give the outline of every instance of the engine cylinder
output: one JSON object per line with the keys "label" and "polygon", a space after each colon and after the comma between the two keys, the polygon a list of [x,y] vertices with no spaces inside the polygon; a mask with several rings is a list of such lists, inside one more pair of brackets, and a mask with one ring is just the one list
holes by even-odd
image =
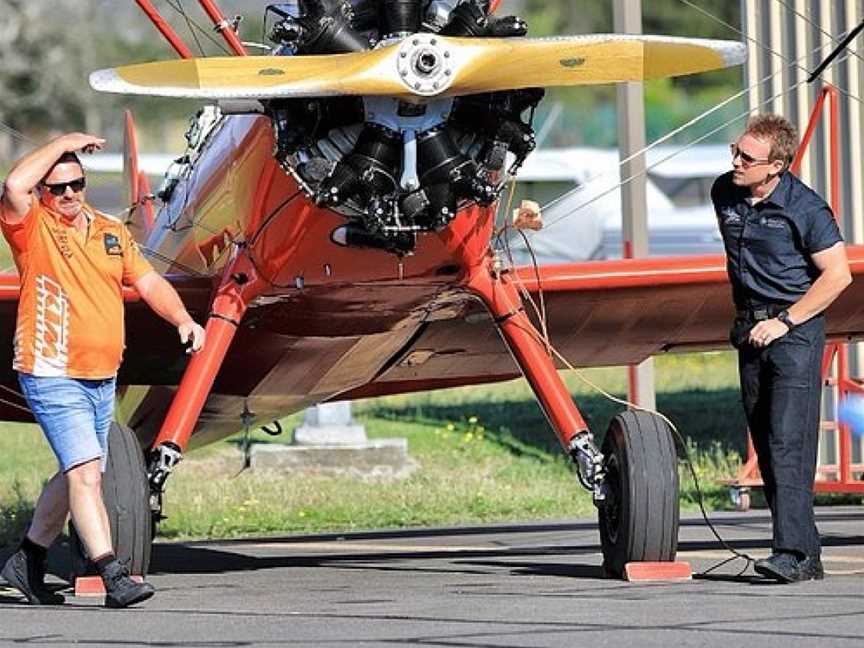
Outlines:
{"label": "engine cylinder", "polygon": [[297,52],[304,54],[324,54],[347,53],[369,50],[369,43],[365,36],[353,28],[350,17],[350,6],[339,0],[300,0],[304,15],[300,20],[303,30]]}
{"label": "engine cylinder", "polygon": [[383,39],[394,35],[415,33],[420,31],[422,6],[422,0],[379,0],[379,25],[380,37]]}
{"label": "engine cylinder", "polygon": [[422,185],[441,183],[453,180],[453,172],[471,162],[456,146],[446,129],[437,128],[418,134],[417,138],[418,144],[418,170]]}

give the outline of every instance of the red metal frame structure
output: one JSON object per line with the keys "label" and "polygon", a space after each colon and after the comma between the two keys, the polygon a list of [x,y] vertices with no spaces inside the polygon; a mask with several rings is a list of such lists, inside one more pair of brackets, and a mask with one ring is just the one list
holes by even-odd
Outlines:
{"label": "red metal frame structure", "polygon": [[[833,85],[826,85],[821,91],[813,110],[800,146],[790,168],[797,175],[800,171],[802,160],[825,108],[825,100],[829,99],[829,138],[830,152],[829,201],[835,217],[839,219],[841,211],[840,189],[839,142],[839,92]],[[813,491],[820,493],[864,493],[864,480],[852,478],[855,473],[864,473],[864,463],[852,464],[852,448],[850,431],[847,425],[831,421],[823,421],[819,431],[838,430],[839,441],[838,462],[833,464],[820,464],[817,468],[817,476]],[[848,347],[845,343],[831,343],[826,348],[822,363],[823,384],[827,387],[835,388],[837,399],[845,399],[850,393],[863,394],[864,388],[860,382],[849,376]],[[730,482],[733,488],[745,488],[762,485],[755,449],[748,433],[748,454],[746,463],[739,471],[735,479]],[[832,376],[831,371],[836,359],[836,373]]]}

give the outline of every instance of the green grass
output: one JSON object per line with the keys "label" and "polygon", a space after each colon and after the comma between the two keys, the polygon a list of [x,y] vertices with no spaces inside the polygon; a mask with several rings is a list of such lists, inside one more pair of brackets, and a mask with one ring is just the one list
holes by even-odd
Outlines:
{"label": "green grass", "polygon": [[[407,437],[410,454],[421,466],[407,479],[369,481],[357,478],[247,471],[237,474],[242,463],[236,437],[190,454],[170,480],[165,505],[166,521],[160,526],[161,537],[181,539],[350,530],[427,525],[444,525],[594,516],[593,504],[580,486],[524,381],[377,399],[357,403],[353,411],[371,437]],[[745,434],[737,393],[734,358],[731,354],[666,356],[657,360],[658,404],[687,435],[710,509],[729,507],[726,489],[715,482],[732,475],[737,468]],[[24,529],[41,486],[56,465],[39,431],[32,426],[10,425],[0,428],[0,546],[15,541]],[[601,432],[621,407],[595,394],[573,374],[564,377],[592,428]],[[588,378],[620,396],[626,389],[626,373],[621,369],[597,369],[584,372]],[[695,510],[695,491],[688,472],[681,470],[683,510]],[[251,437],[256,443],[290,442],[290,434],[275,439],[257,431]],[[283,420],[283,429],[290,430],[300,423],[302,413]]]}
{"label": "green grass", "polygon": [[34,425],[0,423],[0,547],[19,538],[29,522],[35,502],[45,482],[57,468],[57,463],[39,429]]}

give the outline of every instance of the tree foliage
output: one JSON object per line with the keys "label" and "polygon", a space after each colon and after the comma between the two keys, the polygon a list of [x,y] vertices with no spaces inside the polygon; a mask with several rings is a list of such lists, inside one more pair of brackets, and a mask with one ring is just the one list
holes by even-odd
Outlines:
{"label": "tree foliage", "polygon": [[[174,54],[132,0],[53,0],[47,3],[30,0],[0,0],[0,122],[41,139],[50,131],[89,129],[116,136],[121,123],[122,108],[133,107],[137,121],[144,127],[164,127],[165,122],[194,110],[195,102],[100,95],[90,90],[86,77],[95,69],[140,61],[173,58]],[[703,9],[704,14],[681,0],[642,0],[644,32],[711,38],[737,38],[739,3],[726,0],[687,0]],[[614,136],[614,86],[552,90],[539,115],[540,120],[557,100],[566,107],[551,143],[608,143]],[[532,36],[613,31],[613,3],[609,0],[504,0],[499,13],[515,13],[527,18]],[[687,101],[692,93],[714,98],[722,88],[734,89],[740,85],[740,70],[731,70],[673,80],[649,92],[649,123],[667,123],[664,113],[678,120],[691,113],[697,102]],[[190,0],[156,0],[154,4],[196,53],[222,54],[222,47],[198,4]],[[266,1],[219,0],[226,15],[244,14],[241,32],[244,39],[261,40],[261,19]],[[659,118],[651,112],[660,110]]]}

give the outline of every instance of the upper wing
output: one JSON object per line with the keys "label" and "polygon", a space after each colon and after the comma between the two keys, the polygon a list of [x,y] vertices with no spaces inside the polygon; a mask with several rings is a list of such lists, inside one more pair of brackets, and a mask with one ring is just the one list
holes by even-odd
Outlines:
{"label": "upper wing", "polygon": [[[729,349],[728,334],[734,314],[723,255],[592,262],[521,269],[517,272],[537,303],[542,286],[549,333],[556,348],[576,367],[635,364],[661,352]],[[520,373],[480,303],[458,318],[430,322],[399,359],[371,383],[347,394],[354,398],[481,383],[517,377]],[[835,339],[864,339],[864,246],[849,246],[850,267],[856,280],[828,310],[828,336]]]}

